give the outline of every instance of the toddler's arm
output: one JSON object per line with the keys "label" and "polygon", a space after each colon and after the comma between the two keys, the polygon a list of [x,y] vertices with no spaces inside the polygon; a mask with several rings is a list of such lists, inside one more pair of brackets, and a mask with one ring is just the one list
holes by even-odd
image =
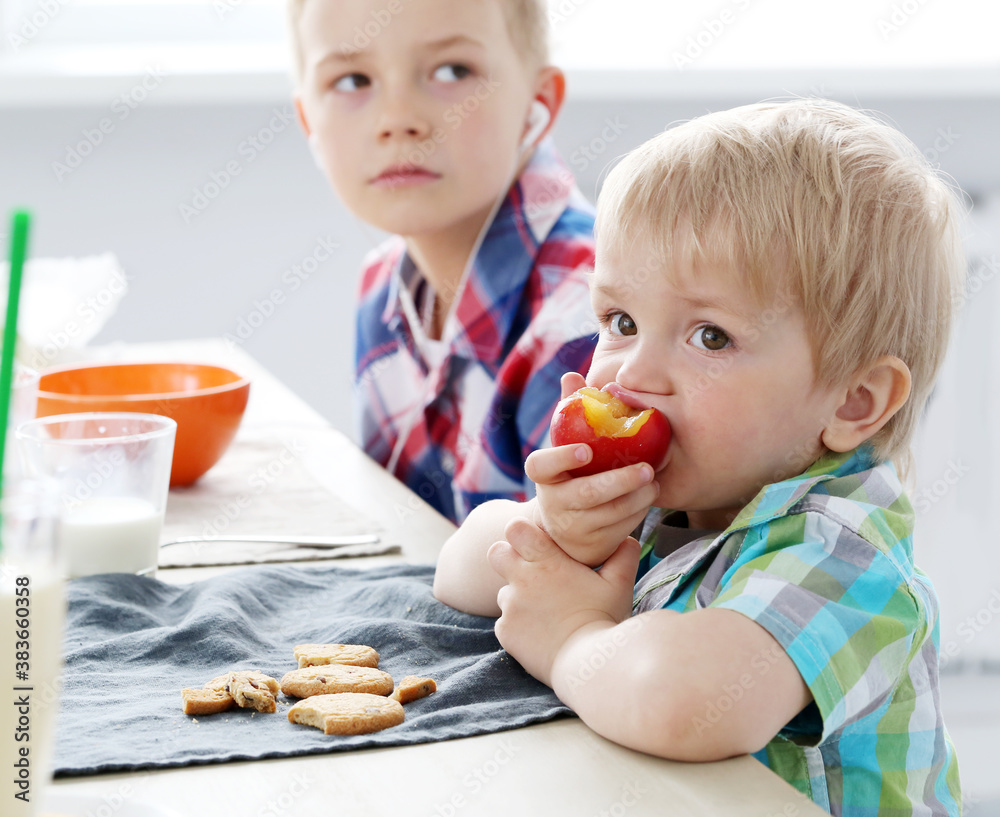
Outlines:
{"label": "toddler's arm", "polygon": [[455,533],[444,543],[438,559],[434,578],[433,591],[435,598],[463,612],[486,616],[498,616],[500,612],[496,594],[505,582],[488,563],[485,553],[493,543],[504,538],[505,525],[512,519],[526,513],[525,506],[518,502],[507,500],[494,500],[479,505],[473,510]]}
{"label": "toddler's arm", "polygon": [[790,658],[771,635],[754,621],[733,610],[707,608],[685,613],[663,610],[651,611],[617,625],[597,624],[578,630],[560,652],[554,664],[550,683],[556,694],[599,734],[628,747],[677,761],[711,761],[760,750],[813,698]]}
{"label": "toddler's arm", "polygon": [[634,539],[624,541],[598,572],[567,557],[544,532],[524,518],[508,525],[507,540],[490,548],[489,561],[507,583],[498,594],[502,615],[495,628],[501,644],[531,674],[545,683],[596,732],[625,746],[667,758],[692,761],[715,760],[760,749],[812,700],[808,688],[788,655],[763,627],[733,610],[707,608],[684,613],[657,609],[631,618],[632,585],[640,551]]}

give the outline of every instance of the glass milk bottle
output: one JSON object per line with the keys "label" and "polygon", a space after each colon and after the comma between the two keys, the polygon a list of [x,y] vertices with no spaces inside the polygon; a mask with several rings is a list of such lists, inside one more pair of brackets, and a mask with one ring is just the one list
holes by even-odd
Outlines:
{"label": "glass milk bottle", "polygon": [[65,595],[54,532],[54,488],[41,482],[5,481],[0,511],[0,695],[0,814],[11,817],[33,817],[39,813],[39,802],[50,781],[55,718],[58,711]]}

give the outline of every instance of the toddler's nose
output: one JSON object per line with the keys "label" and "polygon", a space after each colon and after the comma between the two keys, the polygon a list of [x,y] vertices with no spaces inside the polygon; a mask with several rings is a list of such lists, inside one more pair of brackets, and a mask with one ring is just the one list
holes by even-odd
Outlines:
{"label": "toddler's nose", "polygon": [[616,382],[631,392],[658,395],[672,394],[675,387],[669,373],[670,367],[665,355],[649,348],[644,348],[641,344],[629,353],[619,369],[615,378]]}

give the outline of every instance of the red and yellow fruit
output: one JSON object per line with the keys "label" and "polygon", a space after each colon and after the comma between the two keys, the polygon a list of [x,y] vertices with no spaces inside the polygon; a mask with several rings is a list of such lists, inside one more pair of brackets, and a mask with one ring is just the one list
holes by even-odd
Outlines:
{"label": "red and yellow fruit", "polygon": [[639,409],[631,407],[607,391],[585,386],[557,404],[551,426],[551,439],[554,446],[585,442],[592,448],[593,456],[589,463],[569,472],[574,476],[586,476],[640,462],[647,462],[655,469],[661,465],[670,443],[671,431],[666,417],[654,408]]}

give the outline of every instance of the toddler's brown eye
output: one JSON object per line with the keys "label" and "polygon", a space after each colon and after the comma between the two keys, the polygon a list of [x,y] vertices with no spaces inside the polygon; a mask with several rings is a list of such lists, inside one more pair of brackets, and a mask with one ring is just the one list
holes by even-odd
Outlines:
{"label": "toddler's brown eye", "polygon": [[637,332],[637,327],[633,319],[626,313],[617,313],[611,318],[610,327],[612,334],[627,336],[635,335]]}
{"label": "toddler's brown eye", "polygon": [[718,327],[712,326],[705,326],[696,331],[693,340],[694,344],[700,348],[711,351],[718,351],[728,347],[731,343],[729,336],[722,330]]}

